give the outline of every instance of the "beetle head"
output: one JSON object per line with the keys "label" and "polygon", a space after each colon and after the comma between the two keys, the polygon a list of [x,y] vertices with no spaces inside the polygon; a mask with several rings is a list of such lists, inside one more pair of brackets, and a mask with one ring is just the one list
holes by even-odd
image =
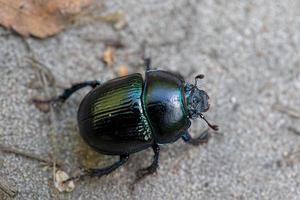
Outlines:
{"label": "beetle head", "polygon": [[211,125],[205,118],[202,113],[208,111],[210,105],[208,101],[209,97],[205,91],[201,90],[197,87],[197,83],[198,79],[203,79],[205,75],[201,74],[195,77],[195,81],[194,85],[192,84],[186,84],[185,87],[185,93],[187,108],[189,118],[194,119],[199,117],[205,120],[208,125],[214,130],[218,130],[218,127],[215,125]]}
{"label": "beetle head", "polygon": [[185,90],[186,100],[188,110],[189,118],[195,119],[195,118],[199,117],[199,114],[208,110],[210,105],[209,105],[208,101],[209,97],[205,91],[204,90],[200,90],[197,86],[197,79],[201,79],[205,77],[202,74],[195,77],[195,84],[188,84],[185,86]]}

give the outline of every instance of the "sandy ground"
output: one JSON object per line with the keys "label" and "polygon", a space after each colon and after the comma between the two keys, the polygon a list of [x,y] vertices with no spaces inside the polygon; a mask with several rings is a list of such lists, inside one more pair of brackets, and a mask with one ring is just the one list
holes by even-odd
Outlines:
{"label": "sandy ground", "polygon": [[[39,111],[30,101],[33,97],[47,97],[60,93],[63,88],[80,81],[97,79],[105,81],[117,76],[116,69],[119,64],[127,64],[130,72],[144,72],[138,55],[142,42],[146,40],[153,59],[153,66],[160,69],[178,71],[190,82],[196,74],[203,73],[207,76],[200,84],[209,94],[212,106],[206,117],[220,125],[220,135],[214,135],[208,144],[198,147],[189,146],[180,141],[162,147],[159,172],[136,185],[133,192],[129,187],[133,181],[137,170],[148,165],[153,157],[150,149],[133,155],[125,166],[108,176],[85,180],[77,183],[74,191],[70,193],[59,193],[53,186],[51,168],[43,166],[40,162],[12,154],[0,153],[0,177],[8,184],[16,188],[18,193],[15,199],[223,199],[300,199],[300,157],[298,152],[300,148],[300,125],[299,120],[300,100],[300,1],[292,0],[278,1],[232,1],[212,0],[202,1],[172,0],[160,1],[155,0],[123,1],[112,0],[105,2],[106,8],[98,12],[111,13],[122,9],[129,25],[121,30],[115,30],[112,26],[99,21],[72,28],[49,39],[41,40],[30,38],[25,42],[18,36],[0,28],[0,144],[9,146],[50,159],[54,155],[68,173],[73,174],[79,166],[105,166],[118,158],[96,154],[89,150],[79,138],[76,123],[77,105],[88,90],[84,90],[75,95],[62,107],[46,114]],[[111,68],[104,66],[100,59],[105,47],[102,40],[119,38],[126,44],[126,48],[117,50],[115,65]],[[30,54],[27,43],[38,61],[45,65],[40,67],[34,67],[27,61]],[[199,134],[204,125],[200,120],[196,120],[191,129],[193,135]],[[53,75],[57,83],[50,85],[51,81],[38,81],[41,74]],[[9,197],[0,192],[0,199]]]}

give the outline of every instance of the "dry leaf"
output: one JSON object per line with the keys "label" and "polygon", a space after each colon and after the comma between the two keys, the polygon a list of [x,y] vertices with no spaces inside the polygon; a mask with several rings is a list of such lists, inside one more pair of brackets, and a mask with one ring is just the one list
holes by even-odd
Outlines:
{"label": "dry leaf", "polygon": [[38,99],[33,99],[32,101],[37,108],[42,112],[47,113],[50,111],[50,104],[48,103],[38,103],[39,101],[43,101]]}
{"label": "dry leaf", "polygon": [[125,65],[120,65],[118,69],[118,76],[121,76],[119,77],[124,76],[128,75],[128,67]]}
{"label": "dry leaf", "polygon": [[111,67],[114,62],[115,59],[114,50],[111,46],[108,46],[104,52],[102,57],[102,61],[108,66]]}
{"label": "dry leaf", "polygon": [[126,27],[127,25],[127,21],[125,19],[125,15],[123,11],[117,11],[106,15],[102,17],[102,20],[108,23],[112,24],[115,29],[120,30]]}
{"label": "dry leaf", "polygon": [[75,186],[74,181],[69,181],[65,183],[63,182],[65,181],[69,178],[68,174],[66,172],[59,170],[55,173],[55,187],[61,192],[70,192],[74,190]]}
{"label": "dry leaf", "polygon": [[0,0],[0,24],[7,28],[12,29],[21,35],[27,37],[31,35],[40,38],[45,38],[53,35],[61,31],[70,21],[77,14],[85,7],[91,4],[91,0],[28,0],[24,1],[18,0]]}
{"label": "dry leaf", "polygon": [[[13,199],[16,196],[18,191],[17,190],[16,188],[10,185],[8,185],[8,183],[1,178],[0,181],[0,194],[3,194],[3,193],[7,195],[7,196],[11,198],[7,198],[9,199]],[[4,197],[2,195],[0,196]]]}
{"label": "dry leaf", "polygon": [[126,20],[124,19],[121,20],[114,24],[114,28],[117,30],[122,30],[123,29],[128,25]]}
{"label": "dry leaf", "polygon": [[119,22],[119,21],[124,19],[124,15],[125,16],[123,11],[115,11],[117,12],[110,13],[104,16],[102,16],[102,20],[108,23],[114,24]]}

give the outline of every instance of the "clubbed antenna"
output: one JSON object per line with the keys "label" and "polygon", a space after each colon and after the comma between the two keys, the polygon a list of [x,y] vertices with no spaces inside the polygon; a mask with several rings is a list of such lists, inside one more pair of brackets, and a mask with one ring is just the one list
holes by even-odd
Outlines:
{"label": "clubbed antenna", "polygon": [[195,84],[194,84],[197,88],[198,79],[203,79],[205,77],[204,74],[200,74],[196,76],[195,79]]}
{"label": "clubbed antenna", "polygon": [[209,127],[216,131],[220,130],[219,129],[218,125],[214,125],[210,124],[204,116],[204,115],[200,113],[200,117],[207,123]]}

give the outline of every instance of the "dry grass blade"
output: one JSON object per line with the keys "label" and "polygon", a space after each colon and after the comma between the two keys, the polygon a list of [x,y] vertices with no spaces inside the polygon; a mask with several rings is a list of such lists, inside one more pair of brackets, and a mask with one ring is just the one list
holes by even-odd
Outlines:
{"label": "dry grass blade", "polygon": [[[50,93],[49,88],[50,84],[47,78],[47,76],[49,77],[53,76],[54,77],[50,69],[45,65],[37,60],[35,55],[33,51],[27,41],[25,39],[23,40],[30,54],[30,58],[29,60],[31,65],[33,69],[37,71],[37,76],[40,83],[40,84],[44,90],[47,99],[48,98],[55,95],[50,95]],[[51,105],[50,105],[51,123],[51,129],[50,133],[51,137],[52,145],[53,150],[52,151],[53,155],[51,160],[52,168],[53,182],[54,186],[57,181],[56,178],[57,167],[62,166],[57,163],[58,148],[57,143],[56,133],[58,132],[57,129],[58,126],[57,121],[55,114],[53,110],[53,106]],[[55,80],[53,83],[54,89],[55,87]]]}
{"label": "dry grass blade", "polygon": [[291,117],[296,118],[300,118],[300,110],[297,110],[293,108],[285,106],[279,103],[276,104],[275,105],[274,103],[273,108],[282,113],[284,113],[290,116]]}
{"label": "dry grass blade", "polygon": [[17,192],[16,188],[13,187],[9,185],[1,179],[0,180],[0,191],[1,191],[5,194],[11,198],[14,198],[16,196]]}
{"label": "dry grass blade", "polygon": [[288,130],[292,132],[296,135],[299,135],[300,137],[300,130],[297,129],[293,127],[288,127]]}
{"label": "dry grass blade", "polygon": [[[53,160],[47,159],[44,157],[37,155],[33,153],[27,153],[22,150],[17,149],[3,145],[0,145],[0,151],[8,153],[12,153],[18,155],[34,160],[36,160],[40,162],[46,163],[47,165],[52,166],[53,162],[51,161]],[[60,164],[56,163],[56,166],[58,167],[62,166]]]}
{"label": "dry grass blade", "polygon": [[102,57],[102,61],[109,67],[111,67],[113,64],[115,60],[115,54],[114,49],[110,46],[108,46],[103,53]]}

